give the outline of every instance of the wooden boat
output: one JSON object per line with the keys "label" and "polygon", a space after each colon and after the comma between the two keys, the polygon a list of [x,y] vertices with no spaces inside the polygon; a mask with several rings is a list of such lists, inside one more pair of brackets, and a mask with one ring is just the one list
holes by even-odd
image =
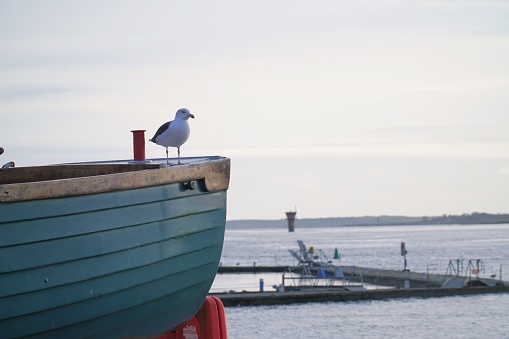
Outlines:
{"label": "wooden boat", "polygon": [[166,158],[141,162],[118,161],[0,169],[0,337],[77,338],[84,337],[113,338],[157,335],[171,330],[193,317],[200,308],[215,277],[223,245],[226,214],[226,193],[229,183],[230,160],[222,157],[183,158],[184,165],[165,168]]}

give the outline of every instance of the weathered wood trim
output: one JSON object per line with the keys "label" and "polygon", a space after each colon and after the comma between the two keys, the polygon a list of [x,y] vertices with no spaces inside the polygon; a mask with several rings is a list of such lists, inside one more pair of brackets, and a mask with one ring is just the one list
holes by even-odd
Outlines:
{"label": "weathered wood trim", "polygon": [[210,192],[228,189],[230,176],[230,159],[226,158],[166,168],[145,169],[127,172],[56,180],[19,183],[0,185],[0,203],[55,198],[92,194],[156,186],[191,180],[204,179],[206,188]]}
{"label": "weathered wood trim", "polygon": [[106,164],[100,163],[98,164],[69,164],[41,166],[23,167],[0,169],[0,185],[5,184],[23,183],[65,179],[103,175],[119,173],[161,168],[164,165],[157,163],[150,163],[144,164],[132,163],[134,164],[122,163],[118,164],[114,163],[108,163]]}

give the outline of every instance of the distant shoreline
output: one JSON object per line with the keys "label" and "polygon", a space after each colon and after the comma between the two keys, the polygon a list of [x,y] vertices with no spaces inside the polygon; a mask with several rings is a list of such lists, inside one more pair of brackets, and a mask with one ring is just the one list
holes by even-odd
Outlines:
{"label": "distant shoreline", "polygon": [[[470,214],[434,216],[432,217],[425,216],[421,217],[395,216],[374,216],[352,217],[318,218],[312,218],[296,219],[296,227],[306,228],[321,227],[337,227],[360,226],[402,226],[425,225],[462,225],[485,224],[496,224],[509,223],[509,214],[492,214],[475,212]],[[287,219],[271,220],[257,220],[249,219],[247,220],[230,220],[226,222],[226,229],[253,228],[283,228],[287,227]]]}

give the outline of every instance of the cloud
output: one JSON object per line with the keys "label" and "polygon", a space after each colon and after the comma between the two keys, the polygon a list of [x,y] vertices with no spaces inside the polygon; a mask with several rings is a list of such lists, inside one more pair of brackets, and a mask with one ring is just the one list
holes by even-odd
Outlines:
{"label": "cloud", "polygon": [[78,91],[78,89],[64,86],[60,87],[48,86],[28,86],[24,87],[13,87],[15,88],[0,87],[0,101],[6,101],[23,99],[24,100],[37,97],[44,97],[60,95]]}
{"label": "cloud", "polygon": [[422,87],[416,87],[412,88],[402,89],[401,92],[412,93],[432,92],[451,93],[463,93],[468,91],[464,88],[459,87],[441,86],[424,86]]}
{"label": "cloud", "polygon": [[505,167],[501,167],[498,171],[498,173],[505,175],[509,175],[509,166],[503,166]]}

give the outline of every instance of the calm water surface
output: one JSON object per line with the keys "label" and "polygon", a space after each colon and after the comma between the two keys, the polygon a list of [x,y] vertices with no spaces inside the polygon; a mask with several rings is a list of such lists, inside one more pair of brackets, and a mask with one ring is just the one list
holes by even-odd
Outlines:
{"label": "calm water surface", "polygon": [[[501,274],[504,281],[509,279],[509,249],[509,224],[497,225],[399,226],[326,228],[297,228],[295,233],[288,233],[286,229],[259,229],[227,230],[221,264],[228,266],[233,265],[290,265],[296,264],[287,249],[297,249],[297,240],[303,240],[306,245],[321,249],[331,260],[336,247],[341,255],[341,264],[392,269],[403,269],[403,259],[400,254],[400,241],[406,242],[408,267],[413,272],[445,273],[449,260],[464,259],[465,270],[469,259],[482,259],[484,266],[481,275]],[[305,338],[309,337],[332,338],[509,338],[509,294],[456,297],[339,303],[311,303],[294,305],[226,308],[229,338]],[[260,278],[264,279],[266,290],[270,290],[272,285],[281,282],[278,274],[258,274],[254,275],[218,275],[212,290],[257,290]]]}

